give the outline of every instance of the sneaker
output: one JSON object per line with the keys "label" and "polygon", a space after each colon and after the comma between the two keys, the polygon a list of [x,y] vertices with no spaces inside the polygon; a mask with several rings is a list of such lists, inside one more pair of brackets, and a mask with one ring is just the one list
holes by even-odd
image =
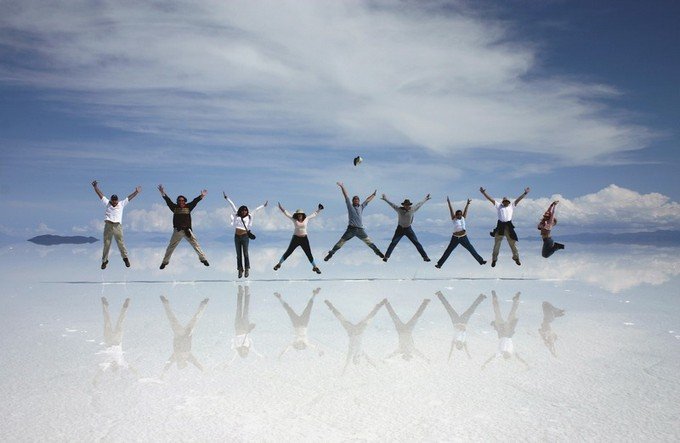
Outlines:
{"label": "sneaker", "polygon": [[387,262],[389,258],[390,257],[384,257],[382,258],[383,262]]}
{"label": "sneaker", "polygon": [[429,262],[432,260],[428,257],[425,257],[423,258],[425,262]]}
{"label": "sneaker", "polygon": [[123,259],[123,260],[125,264],[125,266],[129,268],[130,267],[130,263],[128,258],[126,257],[124,258]]}
{"label": "sneaker", "polygon": [[243,271],[244,270],[240,269],[238,271],[238,278],[242,278],[243,276]]}
{"label": "sneaker", "polygon": [[518,266],[522,265],[521,264],[520,260],[518,259],[520,258],[515,258],[517,259],[513,259]]}
{"label": "sneaker", "polygon": [[107,260],[103,262],[102,262],[101,267],[102,271],[104,269],[106,269],[108,262],[108,260]]}
{"label": "sneaker", "polygon": [[247,278],[249,277],[249,270],[247,267],[244,272],[244,277]]}
{"label": "sneaker", "polygon": [[326,262],[330,260],[333,254],[330,252],[324,257],[324,261],[326,261]]}
{"label": "sneaker", "polygon": [[441,269],[441,267],[442,265],[438,263],[434,266],[436,267],[434,268]]}
{"label": "sneaker", "polygon": [[556,250],[560,250],[565,248],[564,244],[559,243],[555,242],[557,243],[554,243],[554,246]]}
{"label": "sneaker", "polygon": [[161,264],[159,269],[163,270],[168,264],[169,263],[164,262],[162,263]]}
{"label": "sneaker", "polygon": [[277,263],[273,268],[274,271],[276,271],[281,268],[281,264],[279,263]]}
{"label": "sneaker", "polygon": [[489,234],[491,237],[495,237],[495,235],[494,231],[490,231]]}
{"label": "sneaker", "polygon": [[321,274],[321,272],[319,268],[315,266],[312,270],[318,274]]}
{"label": "sneaker", "polygon": [[201,260],[201,264],[202,262],[205,266],[209,266],[209,262],[208,261],[204,259],[205,260]]}
{"label": "sneaker", "polygon": [[497,262],[496,260],[492,260],[491,267],[495,267]]}
{"label": "sneaker", "polygon": [[485,260],[481,260],[483,261],[479,262],[480,265],[484,265],[488,262]]}

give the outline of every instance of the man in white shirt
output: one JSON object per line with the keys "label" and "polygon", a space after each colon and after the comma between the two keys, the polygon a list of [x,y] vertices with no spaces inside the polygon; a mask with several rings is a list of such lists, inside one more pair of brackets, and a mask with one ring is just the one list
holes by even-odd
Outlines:
{"label": "man in white shirt", "polygon": [[126,267],[130,267],[130,263],[127,255],[127,251],[124,244],[123,236],[122,223],[123,209],[141,190],[140,186],[136,187],[133,193],[123,200],[119,201],[118,196],[114,193],[109,200],[99,189],[97,180],[93,180],[92,185],[96,193],[106,208],[105,213],[105,225],[103,237],[103,250],[101,268],[102,270],[106,268],[108,263],[108,257],[112,238],[115,238],[122,258]]}
{"label": "man in white shirt", "polygon": [[492,256],[492,261],[491,266],[495,267],[498,257],[502,240],[505,237],[512,251],[512,257],[517,265],[521,265],[518,250],[516,246],[518,239],[512,223],[512,218],[515,206],[531,191],[529,187],[525,188],[524,193],[519,196],[513,203],[507,197],[503,197],[501,203],[497,202],[487,194],[484,188],[480,186],[480,191],[484,196],[488,200],[495,206],[498,216],[498,220],[496,228],[491,233],[495,240]]}

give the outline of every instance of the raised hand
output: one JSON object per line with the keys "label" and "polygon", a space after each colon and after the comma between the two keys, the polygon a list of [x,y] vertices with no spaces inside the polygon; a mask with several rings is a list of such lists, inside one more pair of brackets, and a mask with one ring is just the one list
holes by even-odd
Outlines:
{"label": "raised hand", "polygon": [[324,207],[320,202],[318,205],[318,210],[323,210],[324,208]]}
{"label": "raised hand", "polygon": [[160,190],[161,195],[166,195],[164,188],[162,184],[159,184],[158,187],[159,192]]}
{"label": "raised hand", "polygon": [[91,182],[92,186],[96,188],[98,184],[98,182],[99,181],[95,180]]}
{"label": "raised hand", "polygon": [[201,192],[201,197],[205,197],[206,196],[208,192],[207,189],[203,189]]}
{"label": "raised hand", "polygon": [[227,194],[223,191],[223,196],[226,201],[228,198]]}

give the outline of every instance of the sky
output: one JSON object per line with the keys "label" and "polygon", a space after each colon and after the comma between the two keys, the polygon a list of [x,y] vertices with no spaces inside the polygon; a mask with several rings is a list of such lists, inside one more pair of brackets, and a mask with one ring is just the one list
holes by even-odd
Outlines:
{"label": "sky", "polygon": [[[67,1],[52,4],[25,0],[1,2],[0,31],[0,200],[11,215],[0,220],[0,235],[23,239],[42,233],[100,235],[103,212],[89,183],[96,178],[105,194],[127,195],[139,184],[143,191],[125,211],[127,233],[168,233],[172,218],[155,187],[162,182],[171,197],[210,191],[195,213],[194,229],[217,234],[226,232],[227,210],[221,195],[224,190],[239,205],[271,204],[255,223],[263,231],[290,231],[289,222],[278,214],[274,203],[309,212],[321,201],[327,210],[309,229],[342,230],[347,220],[337,180],[345,183],[351,195],[386,194],[393,202],[433,195],[416,220],[420,230],[449,231],[446,195],[457,205],[472,197],[469,220],[483,230],[493,223],[495,213],[478,191],[483,185],[493,197],[517,197],[526,186],[532,189],[516,216],[519,223],[532,227],[552,199],[559,199],[560,226],[573,232],[631,232],[680,227],[679,137],[677,127],[680,116],[678,3],[666,1],[424,1],[169,1],[164,3]],[[366,223],[369,229],[392,230],[397,220],[392,209],[377,199],[367,210]],[[355,168],[351,160],[359,154],[365,161]]]}

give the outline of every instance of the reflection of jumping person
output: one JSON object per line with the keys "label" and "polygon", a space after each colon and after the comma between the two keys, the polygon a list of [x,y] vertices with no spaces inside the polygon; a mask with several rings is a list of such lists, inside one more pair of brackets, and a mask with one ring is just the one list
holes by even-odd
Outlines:
{"label": "reflection of jumping person", "polygon": [[388,359],[400,354],[404,360],[410,361],[415,355],[425,360],[429,361],[425,355],[415,347],[413,336],[413,330],[415,325],[429,303],[431,299],[424,299],[416,312],[407,323],[403,323],[390,304],[385,298],[384,303],[397,331],[399,339],[399,343],[397,349],[386,357]]}
{"label": "reflection of jumping person", "polygon": [[98,367],[98,371],[92,383],[97,384],[104,373],[109,371],[114,372],[121,370],[128,370],[137,375],[136,369],[129,365],[125,358],[122,348],[123,330],[123,325],[130,302],[129,298],[125,299],[114,328],[111,322],[108,300],[104,297],[101,298],[103,311],[104,323],[104,343],[105,349],[96,353],[102,360]]}
{"label": "reflection of jumping person", "polygon": [[448,358],[450,361],[454,349],[462,350],[464,349],[468,357],[471,358],[467,344],[467,323],[479,304],[487,297],[481,293],[472,304],[462,315],[458,315],[454,308],[449,303],[440,290],[436,294],[444,306],[451,319],[453,325],[456,332],[456,336],[452,340]]}
{"label": "reflection of jumping person", "polygon": [[326,305],[340,322],[348,335],[349,341],[347,354],[345,364],[343,368],[343,375],[345,372],[350,362],[358,366],[362,357],[372,366],[376,366],[374,362],[362,349],[362,336],[370,322],[385,302],[384,300],[374,306],[374,308],[359,322],[355,324],[348,321],[343,316],[333,305],[329,300],[325,300]]}
{"label": "reflection of jumping person", "polygon": [[497,352],[493,355],[481,366],[483,370],[493,359],[502,357],[506,360],[510,360],[513,356],[528,368],[528,364],[524,361],[514,349],[512,340],[518,320],[516,314],[518,308],[520,295],[519,291],[514,297],[511,309],[506,320],[503,319],[500,309],[497,294],[492,290],[492,300],[495,319],[490,323],[497,332],[499,340],[498,348]]}
{"label": "reflection of jumping person", "polygon": [[450,212],[451,218],[454,224],[453,233],[450,242],[442,256],[434,267],[441,268],[455,248],[460,244],[477,260],[480,265],[486,264],[486,261],[479,255],[471,244],[467,236],[466,229],[466,219],[468,210],[471,200],[467,199],[466,205],[463,211],[457,209],[454,213],[449,197],[447,195],[447,202]]}
{"label": "reflection of jumping person", "polygon": [[231,220],[231,224],[235,229],[234,241],[237,255],[237,263],[238,279],[244,276],[248,279],[250,266],[248,249],[249,245],[249,232],[252,226],[253,219],[253,215],[260,210],[267,206],[268,201],[258,207],[250,214],[248,207],[243,205],[237,209],[235,204],[223,191],[223,195],[231,207],[232,211],[230,215]]}
{"label": "reflection of jumping person", "polygon": [[551,323],[556,317],[560,317],[564,315],[565,311],[562,309],[557,308],[548,302],[544,301],[542,304],[543,316],[543,320],[541,326],[538,330],[545,345],[554,357],[557,357],[555,346],[555,343],[557,339],[557,334],[552,330]]}
{"label": "reflection of jumping person", "polygon": [[275,297],[280,301],[284,309],[287,313],[294,329],[294,339],[279,355],[279,359],[292,348],[298,351],[304,350],[308,348],[318,351],[318,355],[321,356],[325,353],[319,347],[310,341],[307,336],[308,325],[315,296],[320,292],[321,288],[316,288],[313,292],[312,296],[309,300],[302,314],[298,315],[285,301],[283,301],[279,293],[274,293]]}
{"label": "reflection of jumping person", "polygon": [[519,196],[513,203],[507,197],[503,197],[502,202],[498,203],[488,195],[483,187],[480,187],[480,191],[484,196],[488,200],[494,205],[497,211],[498,221],[495,229],[491,233],[495,240],[492,257],[492,267],[496,266],[502,240],[505,237],[512,251],[512,257],[517,265],[521,265],[519,254],[516,244],[518,238],[513,226],[512,220],[514,209],[519,202],[531,191],[529,187],[525,188],[524,193]]}
{"label": "reflection of jumping person", "polygon": [[234,352],[234,360],[238,354],[242,358],[246,358],[251,350],[259,357],[263,357],[254,348],[250,334],[256,325],[249,322],[249,307],[250,297],[249,286],[244,287],[238,285],[237,306],[235,321],[235,336],[231,342],[231,348]]}
{"label": "reflection of jumping person", "polygon": [[277,264],[273,268],[275,271],[279,269],[284,261],[287,259],[298,246],[302,248],[313,267],[314,272],[321,274],[320,270],[315,263],[311,250],[307,234],[307,225],[309,220],[317,216],[323,208],[323,204],[319,204],[317,210],[307,216],[302,209],[298,209],[292,216],[279,202],[278,206],[282,213],[294,223],[294,232],[287,250],[284,253]]}
{"label": "reflection of jumping person", "polygon": [[429,262],[430,260],[424,250],[411,226],[414,218],[415,212],[419,210],[422,205],[431,198],[429,193],[421,202],[414,205],[407,198],[398,206],[387,199],[386,195],[383,193],[381,198],[397,212],[398,216],[398,224],[390,244],[383,259],[386,263],[395,247],[404,235],[412,242],[420,254],[424,261]]}
{"label": "reflection of jumping person", "polygon": [[191,212],[200,201],[206,196],[208,191],[204,189],[195,199],[188,203],[186,197],[182,195],[177,196],[176,203],[172,202],[166,194],[163,186],[159,184],[158,188],[169,209],[173,212],[173,233],[159,269],[164,269],[169,263],[171,257],[175,249],[182,239],[186,239],[191,245],[198,255],[199,259],[205,266],[210,266],[192,230],[191,217]]}
{"label": "reflection of jumping person", "polygon": [[363,227],[362,218],[363,210],[370,202],[376,196],[377,190],[367,197],[365,201],[361,204],[358,196],[353,196],[351,202],[344,186],[342,182],[336,182],[340,188],[345,199],[348,213],[348,227],[339,240],[328,253],[323,260],[328,261],[346,242],[356,236],[374,251],[380,258],[385,258],[382,253],[367,235]]}
{"label": "reflection of jumping person", "polygon": [[551,236],[552,228],[557,224],[557,220],[555,217],[555,212],[556,206],[559,202],[554,200],[544,214],[537,227],[540,231],[540,234],[543,240],[542,257],[547,258],[551,256],[556,250],[564,249],[564,245],[553,241]]}
{"label": "reflection of jumping person", "polygon": [[167,317],[174,335],[173,342],[173,353],[165,365],[164,370],[168,371],[174,362],[177,364],[178,369],[183,369],[188,366],[189,361],[200,370],[203,371],[203,367],[197,360],[191,351],[192,341],[192,335],[197,322],[200,318],[204,311],[209,299],[207,298],[201,302],[197,311],[185,327],[181,325],[171,309],[167,297],[160,296]]}
{"label": "reflection of jumping person", "polygon": [[112,239],[115,238],[120,253],[126,267],[130,267],[130,264],[123,238],[122,219],[124,207],[141,191],[141,187],[137,186],[133,192],[126,198],[120,202],[116,194],[111,195],[111,199],[107,199],[98,187],[98,183],[96,179],[92,183],[94,190],[106,208],[105,213],[105,224],[103,236],[103,248],[101,269],[105,269],[108,263],[108,257]]}

